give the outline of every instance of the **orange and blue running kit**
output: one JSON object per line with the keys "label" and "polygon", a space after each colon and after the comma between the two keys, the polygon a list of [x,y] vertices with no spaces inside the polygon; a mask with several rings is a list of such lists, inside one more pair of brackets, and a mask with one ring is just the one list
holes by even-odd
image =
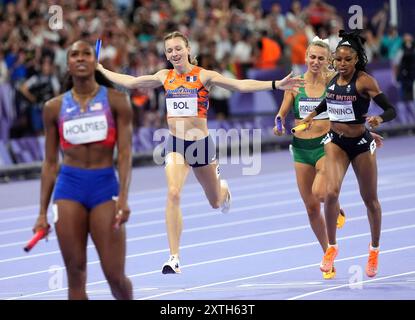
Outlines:
{"label": "orange and blue running kit", "polygon": [[[184,74],[177,74],[174,69],[170,70],[164,83],[167,112],[167,118],[178,117],[184,118],[188,117],[207,118],[207,114],[209,107],[209,92],[204,86],[200,79],[200,73],[203,69],[197,66],[193,66],[192,70],[188,73]],[[210,135],[202,139],[193,141],[186,140],[170,135],[167,140],[164,151],[165,156],[171,152],[177,152],[182,154],[188,164],[193,167],[198,167],[207,165],[216,160],[216,147],[214,141]]]}

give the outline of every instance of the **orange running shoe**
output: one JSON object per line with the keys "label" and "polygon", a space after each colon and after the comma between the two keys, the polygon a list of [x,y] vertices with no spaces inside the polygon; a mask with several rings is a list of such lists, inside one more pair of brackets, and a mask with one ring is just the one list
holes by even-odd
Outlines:
{"label": "orange running shoe", "polygon": [[333,269],[332,267],[331,271],[327,272],[323,272],[323,278],[326,280],[334,279],[336,275],[336,270],[333,264]]}
{"label": "orange running shoe", "polygon": [[338,248],[334,246],[329,246],[325,253],[325,254],[322,261],[320,265],[320,270],[323,272],[330,272],[333,268],[334,261],[338,253]]}
{"label": "orange running shoe", "polygon": [[366,273],[368,277],[373,277],[377,274],[378,270],[378,260],[379,250],[377,249],[373,250],[369,248],[369,253],[368,262],[366,266]]}
{"label": "orange running shoe", "polygon": [[341,229],[344,225],[346,221],[345,213],[343,209],[340,208],[340,211],[338,215],[337,222],[337,229]]}

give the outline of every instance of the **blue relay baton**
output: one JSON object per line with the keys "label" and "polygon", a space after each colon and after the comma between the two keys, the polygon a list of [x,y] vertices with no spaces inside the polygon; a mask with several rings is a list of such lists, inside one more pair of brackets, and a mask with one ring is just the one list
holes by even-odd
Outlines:
{"label": "blue relay baton", "polygon": [[277,116],[276,119],[275,123],[276,125],[277,130],[280,132],[282,132],[283,131],[282,126],[282,121],[280,116]]}
{"label": "blue relay baton", "polygon": [[99,59],[100,51],[102,45],[102,41],[101,39],[97,39],[96,42],[95,50],[96,54],[96,58],[98,62]]}

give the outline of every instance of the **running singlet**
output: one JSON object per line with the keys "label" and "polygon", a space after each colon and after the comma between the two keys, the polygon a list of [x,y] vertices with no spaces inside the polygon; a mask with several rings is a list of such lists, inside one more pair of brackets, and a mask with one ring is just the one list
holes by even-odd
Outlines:
{"label": "running singlet", "polygon": [[[325,90],[320,98],[316,98],[308,97],[304,87],[300,87],[294,101],[294,113],[295,119],[303,119],[309,115],[320,103],[324,98],[326,94]],[[318,120],[328,119],[328,115],[327,112],[323,112],[315,117],[313,119]],[[303,80],[304,75],[300,76]]]}
{"label": "running singlet", "polygon": [[77,102],[73,99],[72,92],[68,91],[64,94],[59,117],[59,127],[60,145],[63,150],[76,145],[91,143],[99,143],[110,148],[114,147],[116,140],[116,127],[109,103],[108,96],[108,91],[106,87],[100,86],[97,94],[89,101],[86,112],[81,112],[81,109]]}
{"label": "running singlet", "polygon": [[168,74],[164,83],[167,112],[167,117],[190,117],[207,118],[207,111],[209,108],[208,90],[204,86],[200,80],[200,71],[203,69],[195,65],[191,71],[191,72],[184,74],[177,74],[174,69],[171,69]]}
{"label": "running singlet", "polygon": [[326,95],[327,111],[331,122],[341,122],[351,124],[361,124],[366,122],[365,115],[367,114],[370,103],[370,99],[361,96],[356,89],[356,81],[359,71],[356,71],[348,85],[337,85],[338,74],[329,82]]}

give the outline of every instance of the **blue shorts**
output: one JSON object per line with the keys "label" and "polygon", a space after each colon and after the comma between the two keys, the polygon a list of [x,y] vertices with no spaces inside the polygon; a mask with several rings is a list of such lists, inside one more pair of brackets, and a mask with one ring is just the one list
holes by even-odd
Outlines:
{"label": "blue shorts", "polygon": [[53,202],[64,199],[75,201],[81,204],[89,211],[98,205],[110,200],[119,193],[119,184],[113,167],[94,169],[84,169],[65,165],[61,165],[60,169],[54,189]]}

